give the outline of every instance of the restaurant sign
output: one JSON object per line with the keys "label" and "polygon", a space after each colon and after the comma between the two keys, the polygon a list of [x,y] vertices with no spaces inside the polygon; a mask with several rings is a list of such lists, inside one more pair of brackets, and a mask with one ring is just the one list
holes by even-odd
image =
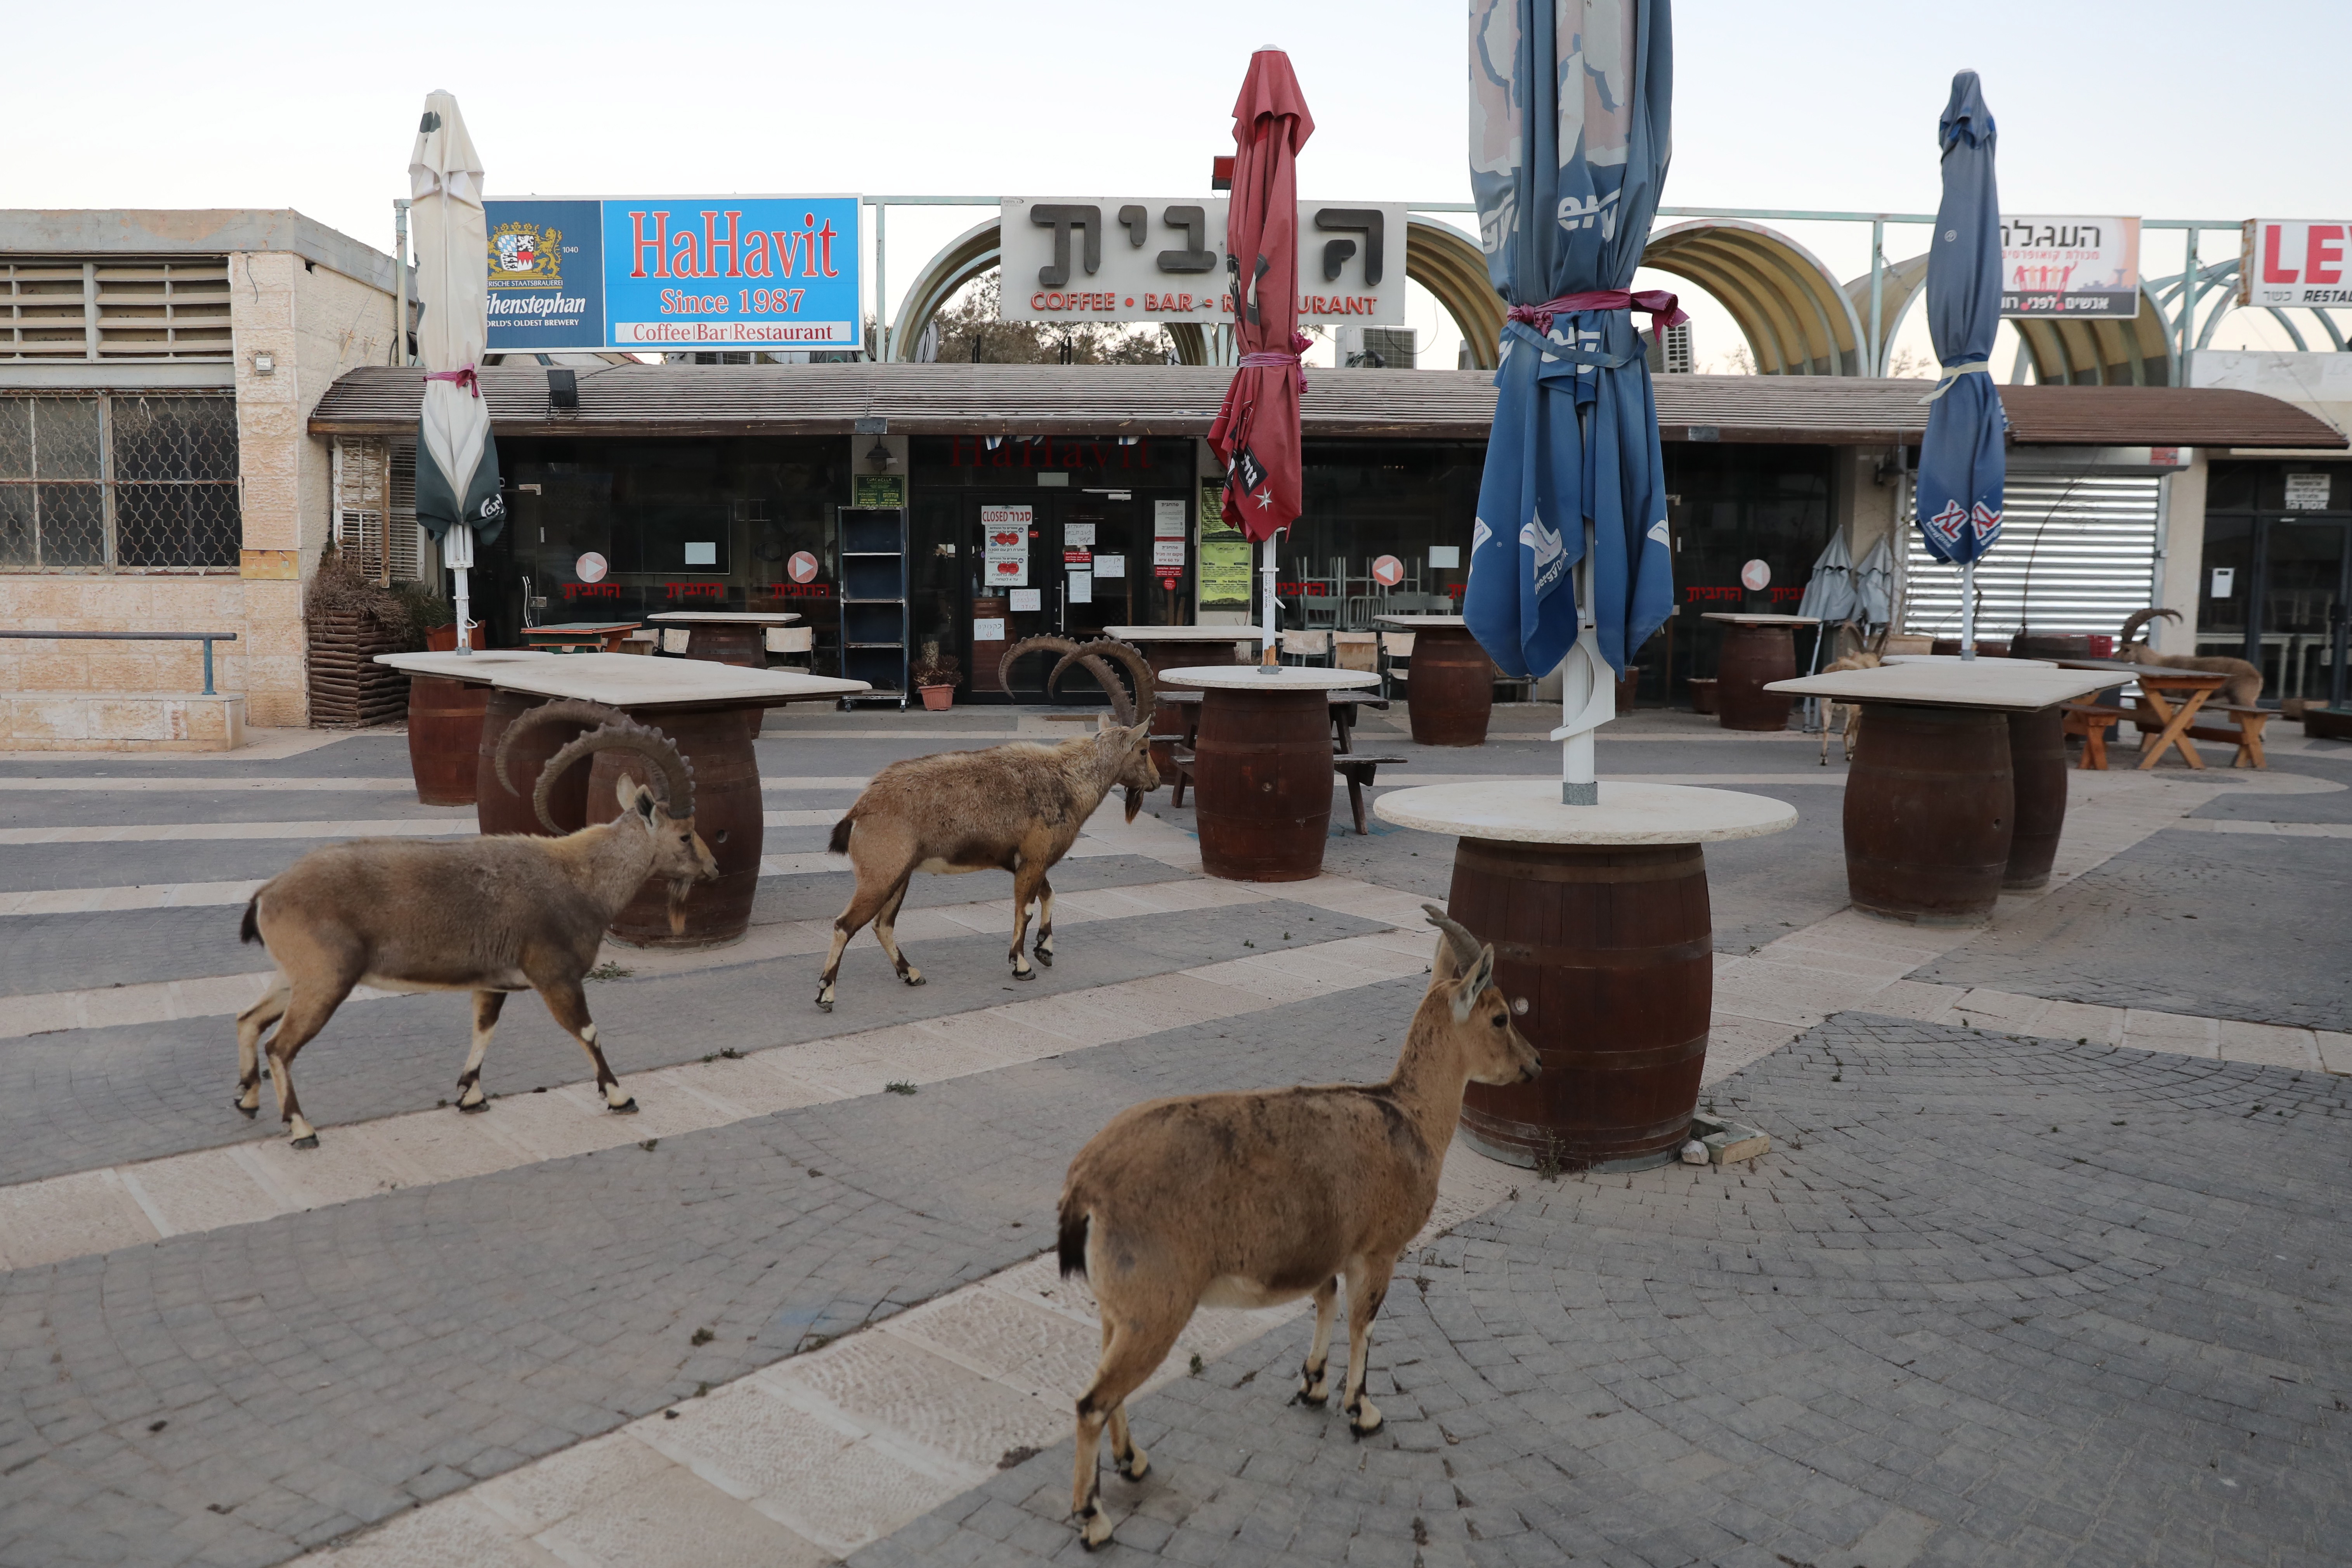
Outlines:
{"label": "restaurant sign", "polygon": [[2256,307],[2315,307],[2352,305],[2352,221],[2248,220],[2242,227],[2239,305]]}
{"label": "restaurant sign", "polygon": [[2011,318],[2137,318],[2140,309],[2138,258],[2141,223],[2138,217],[2002,216],[2001,315]]}
{"label": "restaurant sign", "polygon": [[858,349],[861,345],[860,199],[855,195],[730,197],[689,197],[488,199],[489,352]]}
{"label": "restaurant sign", "polygon": [[[1224,246],[1228,202],[1223,199],[1085,197],[1006,198],[1001,206],[1002,320],[1064,321],[1197,321],[1213,326],[1230,320],[1234,310]],[[1406,208],[1403,205],[1306,203],[1298,205],[1299,273],[1297,312],[1301,321],[1391,325],[1404,322]]]}

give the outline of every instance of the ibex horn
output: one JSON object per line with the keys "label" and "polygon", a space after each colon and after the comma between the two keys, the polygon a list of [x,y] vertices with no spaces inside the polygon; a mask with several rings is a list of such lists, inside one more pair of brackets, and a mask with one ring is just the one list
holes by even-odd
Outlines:
{"label": "ibex horn", "polygon": [[1482,952],[1482,945],[1469,931],[1433,904],[1423,904],[1428,922],[1444,932],[1459,969],[1465,973],[1476,963]]}
{"label": "ibex horn", "polygon": [[1056,692],[1059,679],[1074,661],[1093,676],[1105,692],[1119,722],[1125,724],[1134,722],[1133,708],[1123,685],[1097,655],[1096,644],[1076,647],[1064,655],[1048,676],[1045,689],[1050,696]]}
{"label": "ibex horn", "polygon": [[1018,658],[1031,652],[1046,651],[1067,654],[1078,646],[1067,637],[1042,634],[1021,639],[1006,649],[1000,658],[999,670],[1000,686],[1009,694],[1011,690],[1010,677],[1012,667]]}
{"label": "ibex horn", "polygon": [[690,764],[671,739],[660,731],[623,717],[573,739],[551,757],[541,771],[533,795],[534,807],[541,821],[551,831],[559,830],[548,809],[548,798],[562,773],[596,752],[611,749],[632,751],[646,758],[657,771],[656,793],[664,811],[677,818],[692,817],[695,809],[693,772]]}
{"label": "ibex horn", "polygon": [[510,795],[520,793],[510,778],[509,768],[510,749],[526,731],[548,723],[569,722],[585,730],[626,719],[621,710],[601,703],[578,700],[556,700],[525,711],[511,721],[500,738],[494,757],[497,777]]}
{"label": "ibex horn", "polygon": [[1084,644],[1080,651],[1087,655],[1103,656],[1115,659],[1127,670],[1134,688],[1132,706],[1122,717],[1121,722],[1131,724],[1150,712],[1156,704],[1156,682],[1148,658],[1139,648],[1118,639],[1105,637]]}
{"label": "ibex horn", "polygon": [[2134,613],[2125,623],[2118,638],[2120,644],[2129,644],[2139,630],[2149,620],[2164,616],[2178,622],[2181,617],[2179,611],[2168,608],[2149,607]]}

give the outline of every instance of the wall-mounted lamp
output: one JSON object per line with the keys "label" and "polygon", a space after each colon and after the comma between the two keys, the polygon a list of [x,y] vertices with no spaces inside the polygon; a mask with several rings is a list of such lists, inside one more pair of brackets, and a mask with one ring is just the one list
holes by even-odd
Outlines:
{"label": "wall-mounted lamp", "polygon": [[267,352],[258,352],[253,355],[253,371],[256,375],[273,375],[275,367],[273,354]]}
{"label": "wall-mounted lamp", "polygon": [[877,437],[873,446],[866,455],[866,460],[877,470],[888,468],[894,462],[894,456],[884,441]]}

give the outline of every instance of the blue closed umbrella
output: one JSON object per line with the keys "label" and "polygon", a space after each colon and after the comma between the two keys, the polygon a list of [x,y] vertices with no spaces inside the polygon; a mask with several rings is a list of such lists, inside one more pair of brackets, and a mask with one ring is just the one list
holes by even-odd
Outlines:
{"label": "blue closed umbrella", "polygon": [[1922,444],[1916,490],[1916,516],[1927,549],[1937,558],[1962,567],[1962,656],[1975,657],[1973,564],[1999,538],[2003,500],[2005,418],[1989,363],[2000,316],[2001,263],[1995,165],[1996,131],[1975,71],[1961,71],[1953,79],[1950,100],[1940,120],[1942,197],[1929,254],[1926,289],[1929,330],[1941,369]]}
{"label": "blue closed umbrella", "polygon": [[[1658,327],[1686,320],[1670,293],[1627,291],[1648,239],[1670,156],[1672,51],[1669,0],[1596,0],[1563,8],[1543,0],[1474,0],[1471,8],[1471,174],[1491,280],[1511,307],[1503,335],[1498,401],[1481,486],[1464,612],[1469,628],[1506,674],[1545,676],[1581,644],[1564,678],[1570,800],[1591,800],[1590,729],[1613,715],[1613,679],[1672,610],[1671,555],[1654,397],[1632,310],[1642,308]],[[1586,561],[1591,538],[1586,612],[1580,626],[1574,569]]]}

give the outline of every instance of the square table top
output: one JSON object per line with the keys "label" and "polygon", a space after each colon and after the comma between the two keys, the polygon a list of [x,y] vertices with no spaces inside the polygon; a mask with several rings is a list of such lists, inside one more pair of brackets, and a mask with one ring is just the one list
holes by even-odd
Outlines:
{"label": "square table top", "polygon": [[1466,626],[1465,617],[1458,615],[1420,614],[1377,615],[1373,618],[1378,625],[1400,627],[1407,630],[1428,629],[1463,628]]}
{"label": "square table top", "polygon": [[866,691],[868,683],[788,671],[761,670],[698,659],[656,659],[638,655],[591,653],[561,656],[520,650],[489,650],[461,658],[454,653],[381,655],[376,661],[418,673],[459,679],[501,689],[596,701],[625,709],[761,707]]}
{"label": "square table top", "polygon": [[1763,689],[1776,693],[1863,702],[1873,701],[2011,711],[2032,711],[2082,697],[2114,683],[2112,676],[2031,665],[2007,659],[1982,659],[1971,664],[1910,664],[1822,674],[1768,683]]}
{"label": "square table top", "polygon": [[736,612],[668,611],[652,614],[646,618],[656,623],[695,624],[737,624],[772,626],[781,626],[801,621],[801,614],[787,612]]}
{"label": "square table top", "polygon": [[571,634],[584,635],[605,634],[634,629],[639,626],[639,621],[574,621],[542,624],[523,628],[523,635],[527,637]]}
{"label": "square table top", "polygon": [[1741,625],[1759,626],[1811,626],[1821,625],[1821,618],[1767,613],[1705,612],[1700,618],[1722,621]]}
{"label": "square table top", "polygon": [[1209,643],[1233,641],[1263,642],[1265,634],[1262,628],[1255,626],[1112,626],[1104,627],[1105,636],[1130,643],[1155,642],[1192,642]]}
{"label": "square table top", "polygon": [[518,663],[548,661],[559,657],[540,649],[478,649],[463,656],[453,650],[375,655],[374,662],[414,674],[457,679],[478,685],[492,685],[497,676]]}
{"label": "square table top", "polygon": [[1317,668],[1280,667],[1272,674],[1265,673],[1263,666],[1221,666],[1213,667],[1189,667],[1160,671],[1160,681],[1203,689],[1261,690],[1335,690],[1379,685],[1379,676],[1373,672]]}

